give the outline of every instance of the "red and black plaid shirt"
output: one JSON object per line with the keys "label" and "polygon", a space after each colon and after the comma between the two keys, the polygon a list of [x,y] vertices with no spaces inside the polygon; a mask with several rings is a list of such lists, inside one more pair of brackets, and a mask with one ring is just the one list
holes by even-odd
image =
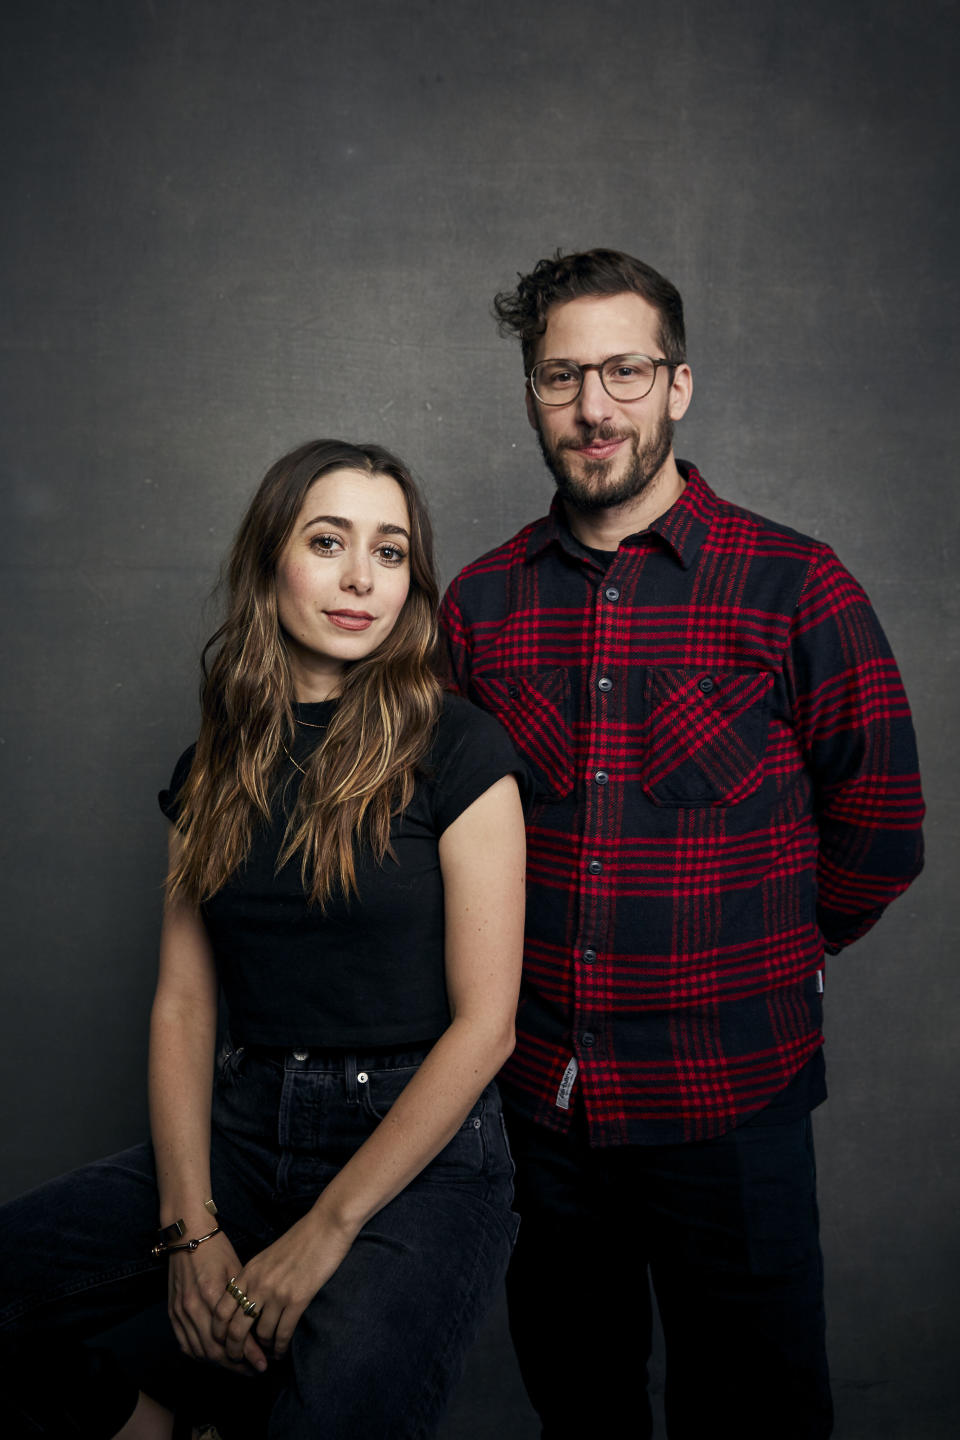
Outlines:
{"label": "red and black plaid shirt", "polygon": [[534,776],[538,795],[528,826],[528,923],[517,1049],[501,1077],[514,1103],[536,1121],[562,1130],[569,1124],[571,1095],[579,1089],[594,1144],[665,1143],[712,1137],[745,1120],[782,1090],[819,1048],[823,951],[834,953],[865,932],[922,867],[922,804],[910,712],[894,658],[865,595],[828,546],[720,500],[692,466],[680,465],[688,483],[677,503],[645,531],[625,539],[608,569],[572,537],[559,507],[465,569],[448,590],[441,613],[458,689],[499,718]]}

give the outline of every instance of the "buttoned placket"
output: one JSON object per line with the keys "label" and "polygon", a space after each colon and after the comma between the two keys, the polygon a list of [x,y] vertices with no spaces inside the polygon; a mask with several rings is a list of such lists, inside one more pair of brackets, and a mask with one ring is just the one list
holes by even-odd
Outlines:
{"label": "buttoned placket", "polygon": [[610,973],[608,942],[613,933],[616,893],[612,871],[622,798],[614,776],[619,764],[610,747],[612,721],[625,718],[626,685],[617,685],[612,657],[619,652],[623,628],[624,592],[633,590],[646,556],[633,547],[621,548],[606,574],[597,578],[591,607],[584,607],[591,624],[589,677],[583,715],[589,726],[589,739],[581,781],[583,795],[579,921],[573,954],[574,1002],[572,1037],[584,1094],[590,1091],[590,1069],[610,1053],[607,1026]]}

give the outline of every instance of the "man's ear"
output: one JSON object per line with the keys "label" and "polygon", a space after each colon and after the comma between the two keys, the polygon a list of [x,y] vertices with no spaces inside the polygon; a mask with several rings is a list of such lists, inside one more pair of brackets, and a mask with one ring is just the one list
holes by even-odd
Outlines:
{"label": "man's ear", "polygon": [[678,366],[674,372],[670,388],[668,400],[668,412],[671,420],[676,421],[682,418],[691,402],[693,390],[693,379],[690,367],[685,363]]}

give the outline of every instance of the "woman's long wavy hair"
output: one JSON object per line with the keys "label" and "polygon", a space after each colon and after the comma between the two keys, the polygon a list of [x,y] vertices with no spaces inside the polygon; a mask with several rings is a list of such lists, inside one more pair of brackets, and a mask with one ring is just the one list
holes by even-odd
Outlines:
{"label": "woman's long wavy hair", "polygon": [[355,846],[361,839],[370,844],[379,863],[390,850],[390,817],[410,802],[416,769],[429,748],[442,701],[435,660],[438,589],[429,516],[411,474],[396,457],[378,446],[317,439],[279,459],[266,474],[240,526],[227,566],[228,615],[203,650],[202,720],[193,763],[183,789],[178,827],[183,841],[169,879],[169,896],[199,903],[214,895],[247,856],[256,825],[269,822],[271,797],[275,794],[295,731],[293,684],[284,634],[278,619],[276,576],[278,562],[311,486],[322,476],[339,469],[393,478],[403,491],[410,520],[410,590],[393,630],[372,653],[345,668],[338,705],[321,743],[308,761],[277,862],[278,869],[299,853],[305,892],[322,909],[338,888],[346,898],[356,891]]}

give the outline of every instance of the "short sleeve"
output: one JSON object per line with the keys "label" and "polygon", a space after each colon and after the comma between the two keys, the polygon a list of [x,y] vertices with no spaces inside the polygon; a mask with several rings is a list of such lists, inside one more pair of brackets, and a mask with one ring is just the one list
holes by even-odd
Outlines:
{"label": "short sleeve", "polygon": [[158,803],[163,814],[174,824],[178,823],[180,812],[180,795],[190,770],[196,748],[195,743],[182,753],[175,765],[168,788],[161,790],[158,794]]}
{"label": "short sleeve", "polygon": [[437,739],[431,757],[433,767],[431,807],[437,834],[441,834],[482,794],[505,775],[513,774],[517,780],[525,812],[532,797],[532,786],[526,770],[504,729],[496,719],[460,697],[447,694],[444,698]]}

